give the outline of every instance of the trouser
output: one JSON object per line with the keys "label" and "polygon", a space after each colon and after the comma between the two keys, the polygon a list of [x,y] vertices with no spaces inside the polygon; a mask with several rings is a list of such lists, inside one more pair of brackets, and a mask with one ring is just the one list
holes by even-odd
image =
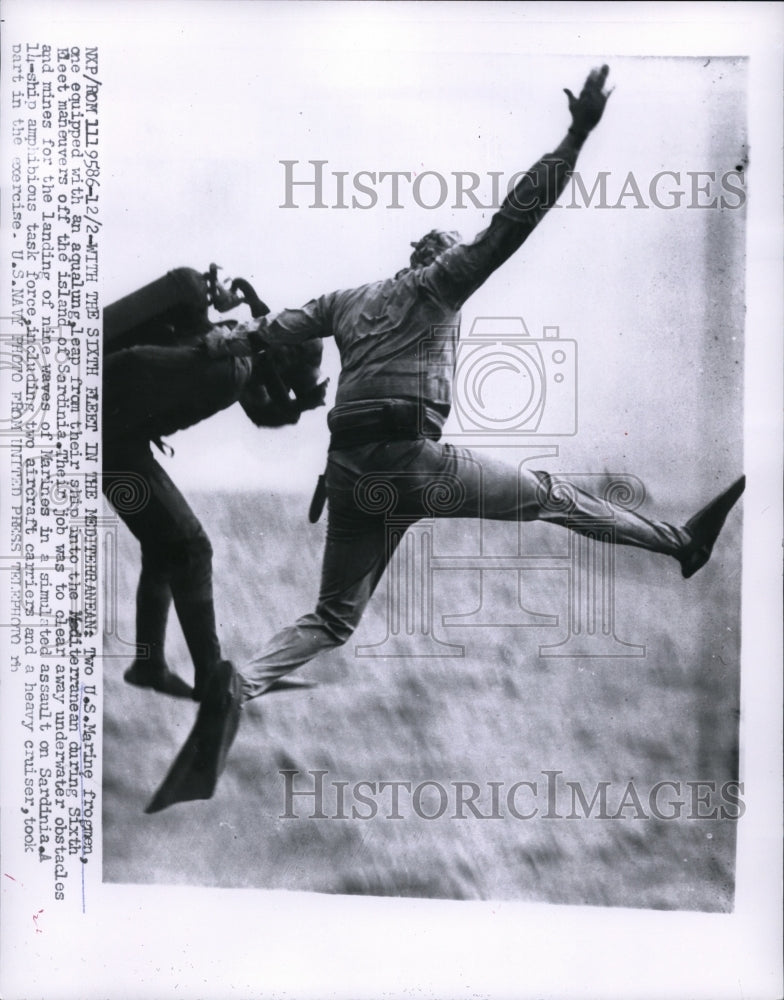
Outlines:
{"label": "trouser", "polygon": [[200,522],[168,475],[154,458],[148,441],[104,440],[103,492],[118,514],[140,543],[142,566],[136,594],[136,629],[137,659],[163,664],[166,625],[172,598],[194,666],[194,686],[199,692],[211,671],[221,659],[213,604],[211,544]]}
{"label": "trouser", "polygon": [[561,477],[517,468],[461,448],[421,439],[331,452],[327,470],[328,524],[319,595],[315,611],[276,634],[243,668],[245,699],[260,696],[282,677],[304,664],[319,652],[345,643],[355,630],[402,534],[389,531],[389,520],[412,524],[424,517],[477,518],[506,521],[541,520],[605,538],[609,516],[613,523],[613,541],[676,557],[687,540],[682,531],[662,522],[650,520],[609,500],[592,495]]}

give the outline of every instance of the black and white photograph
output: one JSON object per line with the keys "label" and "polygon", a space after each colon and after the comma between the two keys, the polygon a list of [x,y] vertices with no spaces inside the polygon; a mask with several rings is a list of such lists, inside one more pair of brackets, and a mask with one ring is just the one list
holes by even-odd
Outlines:
{"label": "black and white photograph", "polygon": [[310,2],[4,2],[2,10],[3,315],[2,683],[2,996],[15,999],[184,997],[771,998],[781,996],[782,4]]}

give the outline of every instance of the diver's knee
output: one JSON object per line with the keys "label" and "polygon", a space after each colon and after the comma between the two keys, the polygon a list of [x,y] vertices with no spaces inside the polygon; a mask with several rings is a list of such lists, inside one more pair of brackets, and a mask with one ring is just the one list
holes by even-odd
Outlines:
{"label": "diver's knee", "polygon": [[164,567],[177,572],[198,575],[206,569],[211,571],[213,551],[209,538],[200,525],[197,530],[187,536],[165,542],[157,541],[149,541],[143,546],[142,557],[143,565],[154,571]]}

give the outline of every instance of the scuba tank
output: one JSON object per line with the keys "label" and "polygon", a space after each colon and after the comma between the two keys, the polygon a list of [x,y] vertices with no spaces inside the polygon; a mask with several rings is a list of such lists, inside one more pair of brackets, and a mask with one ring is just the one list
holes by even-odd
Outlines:
{"label": "scuba tank", "polygon": [[207,316],[210,305],[222,314],[242,304],[248,305],[254,318],[266,315],[270,310],[258,296],[250,283],[244,279],[234,279],[228,288],[217,279],[218,265],[211,264],[208,272],[202,273],[192,268],[180,267],[107,306],[103,309],[103,345],[105,354],[139,345],[175,346],[185,344],[205,333],[215,325]]}

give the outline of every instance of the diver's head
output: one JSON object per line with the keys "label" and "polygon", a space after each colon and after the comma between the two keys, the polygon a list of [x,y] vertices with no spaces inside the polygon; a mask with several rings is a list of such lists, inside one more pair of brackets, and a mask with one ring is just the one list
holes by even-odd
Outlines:
{"label": "diver's head", "polygon": [[434,229],[427,233],[419,241],[409,244],[414,248],[410,258],[410,264],[412,268],[420,268],[430,265],[447,250],[462,242],[460,234],[455,231],[445,231]]}

